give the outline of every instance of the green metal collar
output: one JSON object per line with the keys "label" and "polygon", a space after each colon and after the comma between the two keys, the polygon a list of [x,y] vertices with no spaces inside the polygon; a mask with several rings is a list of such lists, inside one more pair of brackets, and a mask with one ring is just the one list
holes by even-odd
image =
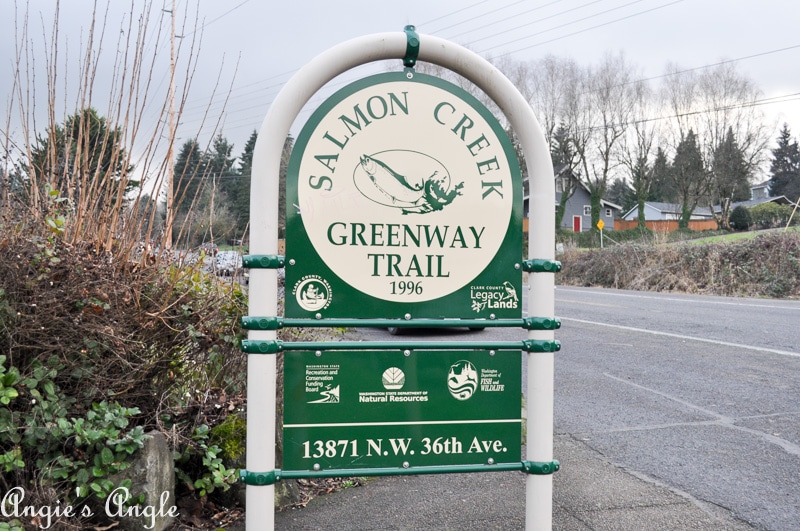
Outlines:
{"label": "green metal collar", "polygon": [[407,41],[406,54],[403,60],[404,67],[412,68],[415,66],[419,52],[420,42],[419,37],[415,30],[415,26],[411,25],[407,25],[404,29],[407,37]]}
{"label": "green metal collar", "polygon": [[368,468],[317,470],[283,470],[279,469],[263,472],[254,472],[243,469],[239,471],[239,479],[242,483],[255,486],[272,485],[283,479],[293,479],[335,477],[360,477],[389,476],[431,474],[518,471],[533,475],[551,475],[561,468],[558,460],[544,462],[524,461],[513,463],[461,465],[446,465],[399,468]]}

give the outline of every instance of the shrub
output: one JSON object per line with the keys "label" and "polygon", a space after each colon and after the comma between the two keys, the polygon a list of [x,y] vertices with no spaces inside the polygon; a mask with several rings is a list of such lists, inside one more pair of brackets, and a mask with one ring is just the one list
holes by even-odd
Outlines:
{"label": "shrub", "polygon": [[225,283],[193,266],[178,266],[167,262],[145,265],[96,251],[91,246],[67,245],[55,234],[16,225],[10,231],[7,224],[0,240],[0,252],[10,260],[0,260],[0,353],[0,410],[0,480],[7,489],[17,485],[27,492],[26,504],[54,507],[56,502],[77,505],[103,499],[114,487],[108,477],[128,467],[131,455],[143,446],[146,431],[159,430],[167,435],[176,454],[189,456],[185,470],[178,461],[178,475],[192,484],[202,495],[223,489],[237,478],[219,459],[219,447],[210,443],[208,417],[201,414],[210,399],[224,392],[234,395],[243,391],[245,357],[240,351],[240,318],[245,310],[245,296],[236,284]]}
{"label": "shrub", "polygon": [[736,230],[743,231],[749,230],[749,229],[752,224],[752,220],[750,210],[742,205],[739,205],[734,208],[731,213],[729,219],[731,227]]}
{"label": "shrub", "polygon": [[768,202],[753,207],[749,209],[751,216],[753,226],[757,229],[765,229],[782,227],[786,225],[792,213],[792,208],[788,205],[782,205],[772,202]]}

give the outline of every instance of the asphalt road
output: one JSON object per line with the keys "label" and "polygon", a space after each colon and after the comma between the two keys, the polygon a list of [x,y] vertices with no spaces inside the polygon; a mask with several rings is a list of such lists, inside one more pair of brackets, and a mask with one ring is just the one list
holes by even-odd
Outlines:
{"label": "asphalt road", "polygon": [[558,287],[555,312],[564,322],[558,334],[565,348],[556,357],[555,406],[555,431],[572,435],[616,465],[656,481],[701,502],[730,510],[736,517],[759,528],[778,530],[800,529],[800,302],[694,296]]}
{"label": "asphalt road", "polygon": [[[800,302],[727,298],[560,287],[556,291],[556,314],[564,323],[556,335],[564,347],[555,357],[555,458],[562,461],[562,469],[554,477],[554,529],[800,529]],[[363,489],[347,490],[299,513],[278,515],[279,529],[518,529],[524,526],[524,479],[517,473],[379,478]],[[481,332],[452,331],[432,337],[431,332],[411,332],[412,339],[450,338],[511,340],[524,338],[525,331],[489,328]],[[382,330],[363,330],[365,340],[385,340],[394,338]]]}

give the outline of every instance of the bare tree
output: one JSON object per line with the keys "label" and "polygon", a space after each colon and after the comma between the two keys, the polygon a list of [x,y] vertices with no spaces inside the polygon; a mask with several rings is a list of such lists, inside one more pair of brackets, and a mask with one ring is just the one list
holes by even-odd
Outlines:
{"label": "bare tree", "polygon": [[580,76],[580,69],[574,60],[561,58],[552,55],[548,55],[540,60],[528,63],[517,63],[515,70],[506,73],[530,104],[540,122],[546,139],[552,149],[554,136],[558,127],[566,121],[565,115],[567,103],[572,94],[575,94]]}
{"label": "bare tree", "polygon": [[[675,64],[668,65],[662,92],[662,97],[671,115],[668,129],[671,133],[671,145],[673,150],[687,138],[689,129],[694,132],[705,167],[702,177],[710,181],[698,184],[692,188],[707,195],[702,198],[688,198],[688,202],[706,201],[713,210],[717,201],[726,212],[734,194],[727,177],[721,175],[719,169],[725,166],[720,159],[726,153],[742,154],[745,174],[753,175],[765,161],[765,154],[769,139],[764,117],[756,104],[762,94],[752,80],[737,71],[734,63],[724,62],[712,68],[699,72],[692,70],[682,70]],[[736,150],[726,149],[724,145],[732,139],[736,142]],[[721,226],[726,226],[726,214],[719,219]],[[739,160],[731,163],[738,166]]]}
{"label": "bare tree", "polygon": [[687,136],[690,129],[697,130],[698,126],[697,119],[698,79],[694,70],[681,70],[677,64],[669,63],[666,68],[660,92],[661,104],[671,118],[666,123],[665,131],[670,152],[674,152],[678,144]]}
{"label": "bare tree", "polygon": [[642,80],[638,80],[633,83],[633,101],[632,114],[633,120],[627,133],[622,139],[622,144],[620,152],[620,160],[629,172],[630,182],[636,198],[638,210],[637,220],[639,228],[646,228],[645,203],[648,198],[653,179],[652,162],[653,151],[657,133],[657,121],[647,119],[654,106],[653,92],[647,83]]}
{"label": "bare tree", "polygon": [[619,163],[619,153],[622,139],[626,133],[632,120],[636,100],[634,87],[635,71],[622,54],[614,56],[609,54],[605,56],[598,67],[587,69],[580,92],[576,94],[570,124],[573,129],[573,140],[579,159],[582,176],[590,192],[592,212],[592,227],[600,220],[601,201],[605,194],[611,179]]}
{"label": "bare tree", "polygon": [[751,79],[736,70],[734,63],[724,63],[706,71],[699,77],[698,92],[702,141],[703,154],[709,161],[713,153],[725,142],[729,129],[733,134],[744,156],[748,169],[753,170],[763,163],[765,150],[769,142],[769,138],[764,115],[756,104],[763,94]]}
{"label": "bare tree", "polygon": [[[10,197],[11,186],[2,186],[2,209],[27,209],[28,217],[57,231],[65,243],[90,242],[98,250],[130,250],[138,241],[154,239],[161,226],[162,202],[153,200],[166,188],[175,136],[174,125],[180,121],[197,66],[202,31],[189,31],[188,27],[198,27],[197,13],[188,5],[183,13],[162,10],[162,2],[135,2],[120,22],[111,20],[110,6],[88,8],[85,27],[77,47],[60,31],[61,3],[56,1],[50,29],[43,20],[41,37],[31,37],[28,8],[15,9],[16,30],[15,49],[16,62],[8,79],[10,89],[2,139],[3,157],[12,166],[27,169],[20,177],[5,168],[4,176],[13,175],[16,193]],[[176,18],[183,21],[177,30],[187,36],[179,41],[174,64],[169,61],[170,42],[175,42],[173,27]],[[217,120],[204,119],[199,129],[208,128],[211,137],[221,125],[224,108]],[[175,121],[170,120],[173,81],[177,89]],[[168,71],[171,91],[157,81]],[[132,191],[138,180],[144,185]]]}

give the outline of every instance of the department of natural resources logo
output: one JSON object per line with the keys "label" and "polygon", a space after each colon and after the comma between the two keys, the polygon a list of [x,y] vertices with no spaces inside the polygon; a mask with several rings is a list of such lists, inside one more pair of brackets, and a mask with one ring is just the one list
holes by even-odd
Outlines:
{"label": "department of natural resources logo", "polygon": [[332,292],[330,285],[328,282],[317,275],[307,275],[295,284],[292,292],[301,308],[310,311],[316,311],[325,309],[330,305]]}
{"label": "department of natural resources logo", "polygon": [[448,389],[453,397],[462,401],[467,400],[473,395],[477,388],[478,384],[478,373],[476,368],[469,360],[459,360],[450,367],[447,378]]}
{"label": "department of natural resources logo", "polygon": [[382,383],[385,389],[390,390],[397,390],[402,389],[405,383],[405,375],[403,371],[396,367],[387,368],[382,375]]}

